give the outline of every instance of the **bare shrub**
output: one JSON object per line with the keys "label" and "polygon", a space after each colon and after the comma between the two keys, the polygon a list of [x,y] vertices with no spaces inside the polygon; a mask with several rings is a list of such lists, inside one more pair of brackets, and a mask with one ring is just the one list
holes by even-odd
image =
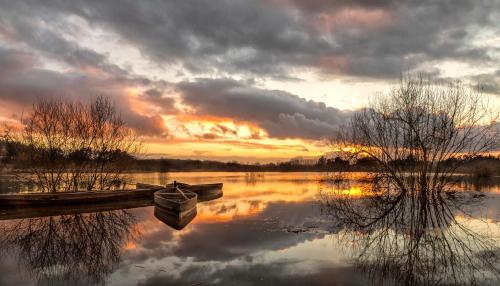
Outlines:
{"label": "bare shrub", "polygon": [[34,105],[30,114],[23,122],[25,127],[20,140],[26,148],[25,152],[31,165],[29,169],[31,174],[35,176],[35,182],[41,191],[51,192],[66,191],[108,189],[114,188],[121,180],[121,175],[126,162],[130,158],[130,154],[138,151],[138,144],[131,130],[127,128],[110,100],[104,97],[98,97],[89,104],[59,100],[42,100]]}

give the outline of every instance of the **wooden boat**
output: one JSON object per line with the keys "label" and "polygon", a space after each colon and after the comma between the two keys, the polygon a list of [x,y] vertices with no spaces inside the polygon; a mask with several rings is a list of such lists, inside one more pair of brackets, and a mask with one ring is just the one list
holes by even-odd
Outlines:
{"label": "wooden boat", "polygon": [[93,191],[71,192],[49,193],[31,193],[9,194],[0,194],[0,207],[38,206],[62,205],[73,204],[92,204],[108,202],[113,202],[131,200],[145,198],[152,198],[155,192],[164,188],[165,187],[143,184],[137,184],[135,189],[107,191]]}
{"label": "wooden boat", "polygon": [[[223,183],[203,184],[195,184],[193,185],[185,183],[176,182],[176,186],[178,186],[182,190],[189,191],[198,194],[198,201],[206,201],[222,197],[222,191]],[[166,185],[167,188],[173,188],[173,183]]]}
{"label": "wooden boat", "polygon": [[171,227],[177,230],[181,230],[191,222],[197,214],[197,210],[196,207],[187,212],[182,216],[180,216],[165,209],[161,207],[155,206],[154,211],[154,216],[159,220]]}
{"label": "wooden boat", "polygon": [[142,183],[136,183],[136,189],[155,189],[157,190],[162,189],[165,187],[158,185]]}
{"label": "wooden boat", "polygon": [[223,193],[221,190],[219,193],[203,195],[198,195],[198,197],[197,201],[200,202],[205,202],[214,200],[223,197]]}
{"label": "wooden boat", "polygon": [[197,194],[189,191],[184,191],[178,188],[166,188],[158,191],[154,193],[154,201],[156,206],[161,207],[165,211],[178,216],[181,218],[188,216],[191,211],[196,208],[197,198]]}
{"label": "wooden boat", "polygon": [[3,220],[24,219],[42,217],[68,215],[82,214],[91,213],[104,212],[129,209],[151,206],[155,204],[152,196],[149,198],[136,199],[117,202],[103,202],[95,204],[77,204],[73,205],[69,208],[65,205],[54,205],[49,207],[45,206],[34,206],[18,207],[14,208],[10,207],[0,209],[0,221]]}

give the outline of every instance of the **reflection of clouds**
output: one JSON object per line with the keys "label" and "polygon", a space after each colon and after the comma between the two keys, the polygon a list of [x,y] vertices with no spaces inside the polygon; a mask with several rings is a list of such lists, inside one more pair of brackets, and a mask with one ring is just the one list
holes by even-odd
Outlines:
{"label": "reflection of clouds", "polygon": [[[338,248],[334,246],[344,234],[336,223],[320,215],[320,209],[316,204],[319,191],[338,187],[318,182],[317,175],[300,178],[300,184],[285,179],[291,175],[287,174],[271,177],[266,174],[265,179],[254,185],[245,183],[243,176],[237,177],[232,174],[228,175],[229,183],[213,174],[202,174],[201,179],[210,182],[221,181],[225,183],[223,198],[198,204],[198,215],[184,231],[176,232],[166,228],[155,228],[155,233],[150,236],[145,236],[140,246],[127,254],[126,268],[131,272],[122,276],[116,274],[116,282],[125,277],[137,277],[132,284],[147,285],[173,285],[184,284],[189,285],[202,282],[212,285],[254,285],[258,280],[265,284],[283,285],[320,284],[330,285],[336,282],[327,272],[336,273],[347,271],[360,280],[338,278],[343,285],[368,285],[368,281],[353,269],[346,266],[345,257],[350,257],[355,251],[344,245]],[[356,199],[365,197],[368,184],[361,176],[355,175],[356,182],[349,184],[349,188],[340,188],[342,195]],[[195,179],[189,180],[189,174],[187,179],[178,179],[195,183]],[[185,174],[170,175],[177,179]],[[297,233],[287,231],[297,229]],[[339,233],[332,236],[326,233]]]}
{"label": "reflection of clouds", "polygon": [[[345,260],[339,256],[331,255],[336,252],[331,247],[331,237],[325,237],[302,241],[287,248],[269,251],[259,250],[227,260],[221,260],[215,259],[203,261],[197,261],[190,258],[183,258],[171,256],[158,261],[149,261],[143,264],[144,268],[131,269],[133,277],[145,277],[133,282],[139,285],[191,285],[202,282],[212,285],[253,285],[257,283],[265,285],[334,285],[338,283],[342,285],[366,285],[366,279],[347,265]],[[307,261],[303,258],[307,256]]]}
{"label": "reflection of clouds", "polygon": [[[251,217],[241,217],[228,221],[204,221],[191,224],[184,230],[177,232],[166,227],[143,235],[142,243],[136,248],[126,253],[125,268],[114,274],[113,281],[122,286],[122,279],[136,277],[132,285],[175,285],[184,284],[189,285],[200,282],[205,282],[217,285],[227,285],[238,282],[253,284],[269,274],[269,269],[275,269],[276,273],[275,277],[269,277],[277,286],[296,281],[314,281],[325,283],[332,280],[326,274],[321,278],[323,264],[329,265],[328,271],[337,271],[345,264],[331,248],[331,238],[323,232],[309,232],[297,234],[286,232],[286,227],[292,225],[297,227],[308,226],[326,227],[327,223],[319,215],[319,209],[311,202],[288,203],[284,202],[272,202],[262,211]],[[245,273],[249,271],[255,271],[250,275]],[[331,265],[340,265],[338,269]],[[296,280],[290,278],[295,276]]]}
{"label": "reflection of clouds", "polygon": [[[318,234],[307,233],[299,236],[281,230],[285,227],[290,225],[299,226],[319,225],[318,209],[310,203],[295,203],[291,204],[281,203],[273,203],[260,213],[250,219],[239,219],[228,221],[204,221],[198,222],[198,217],[182,231],[174,231],[166,227],[154,227],[150,221],[145,223],[150,224],[149,231],[143,231],[141,243],[138,247],[128,252],[129,258],[139,263],[149,257],[158,258],[175,255],[182,257],[190,257],[196,260],[208,260],[212,259],[227,260],[259,250],[276,249],[283,249],[306,239],[318,238]],[[154,221],[153,217],[149,219]]]}
{"label": "reflection of clouds", "polygon": [[246,179],[246,173],[217,172],[207,172],[203,173],[169,173],[168,175],[159,173],[146,173],[133,175],[135,181],[156,184],[160,184],[164,182],[166,177],[181,181],[191,183],[224,182],[225,184],[223,189],[224,195],[223,199],[198,204],[198,214],[193,223],[220,221],[226,221],[238,218],[254,216],[265,209],[268,203],[277,201],[290,202],[294,202],[309,201],[315,199],[318,188],[318,180],[324,175],[320,173],[300,173],[300,177],[295,173],[266,173],[265,178],[257,184],[253,184],[249,185]]}
{"label": "reflection of clouds", "polygon": [[188,236],[184,236],[179,246],[175,250],[174,255],[184,257],[192,257],[197,260],[227,260],[246,255],[258,250],[260,251],[278,249],[284,249],[294,245],[306,239],[311,239],[317,235],[313,234],[306,234],[299,236],[277,231],[270,231],[279,227],[277,223],[273,222],[263,223],[260,221],[237,221],[226,224],[208,224],[200,225]]}
{"label": "reflection of clouds", "polygon": [[282,270],[290,264],[286,262],[279,262],[281,263],[263,264],[254,263],[244,266],[230,265],[207,274],[206,267],[192,265],[182,273],[183,280],[176,278],[164,273],[159,273],[149,277],[138,283],[138,285],[145,286],[168,285],[184,285],[181,283],[189,283],[185,285],[193,285],[204,282],[210,285],[274,285],[278,286],[285,285],[289,286],[298,285],[334,285],[357,286],[365,285],[369,282],[357,273],[352,267],[334,267],[330,266],[320,267],[316,273],[305,273],[297,272],[290,275]]}
{"label": "reflection of clouds", "polygon": [[[265,179],[253,185],[247,185],[244,175],[231,173],[202,173],[184,174],[170,173],[169,178],[193,183],[197,181],[212,182],[225,182],[223,198],[198,204],[198,216],[182,231],[176,231],[155,219],[152,207],[131,210],[138,223],[137,228],[141,233],[141,240],[122,246],[122,260],[118,269],[110,276],[110,285],[192,285],[198,283],[213,285],[344,285],[349,286],[370,284],[368,278],[351,266],[352,261],[348,260],[356,251],[354,242],[350,242],[347,246],[341,243],[341,238],[348,230],[339,228],[339,223],[321,215],[318,205],[319,191],[329,190],[328,184],[318,183],[318,174],[300,174],[299,183],[287,180],[298,174],[266,174]],[[500,215],[500,197],[489,193],[483,204],[471,206],[472,217],[458,217],[462,226],[477,227],[477,232],[485,232],[479,218],[498,222]],[[341,188],[343,195],[356,199],[361,198],[366,182],[360,181],[352,184],[353,188]],[[25,285],[21,277],[13,274],[0,277],[0,285]],[[153,183],[166,178],[159,174],[142,174],[151,181],[136,179],[140,181]],[[0,273],[11,271],[12,267],[0,263]],[[491,233],[500,237],[500,232]]]}
{"label": "reflection of clouds", "polygon": [[224,187],[224,195],[223,199],[210,202],[198,205],[198,214],[196,220],[199,223],[203,222],[226,221],[248,217],[253,217],[266,210],[269,204],[276,202],[292,203],[296,202],[311,201],[316,199],[316,195],[318,191],[318,184],[317,180],[312,180],[304,185],[298,185],[292,182],[267,181],[254,185],[248,186],[243,182],[227,184]]}
{"label": "reflection of clouds", "polygon": [[[143,234],[141,243],[138,247],[126,252],[124,262],[125,268],[115,274],[112,281],[120,281],[126,277],[148,277],[141,280],[144,285],[155,285],[157,277],[162,277],[178,283],[186,279],[195,283],[209,280],[220,285],[224,285],[235,278],[229,276],[221,279],[222,273],[231,272],[238,273],[253,269],[267,269],[280,265],[281,271],[276,281],[289,279],[283,273],[288,272],[295,275],[312,277],[312,273],[303,273],[305,268],[314,273],[323,262],[332,263],[337,258],[327,249],[331,242],[324,232],[314,232],[297,234],[286,232],[284,227],[291,225],[297,226],[316,225],[323,223],[318,215],[318,210],[311,202],[293,203],[281,203],[270,203],[267,208],[253,217],[229,221],[203,222],[195,222],[187,227],[187,231],[173,231],[167,227]],[[313,258],[313,251],[318,257]],[[307,260],[302,259],[307,256]],[[254,277],[245,277],[249,279]]]}
{"label": "reflection of clouds", "polygon": [[497,223],[500,222],[500,193],[494,193],[492,194],[487,194],[487,197],[485,199],[481,200],[480,204],[477,204],[469,206],[464,206],[463,209],[470,217],[486,220]]}

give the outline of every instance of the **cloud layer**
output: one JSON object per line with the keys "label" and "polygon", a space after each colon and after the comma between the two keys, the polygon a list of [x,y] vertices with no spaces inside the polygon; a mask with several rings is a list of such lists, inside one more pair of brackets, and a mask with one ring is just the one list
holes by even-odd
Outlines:
{"label": "cloud layer", "polygon": [[[391,84],[405,71],[424,71],[444,80],[453,76],[449,73],[462,74],[461,67],[469,68],[465,78],[488,94],[500,94],[500,46],[497,41],[500,30],[500,8],[496,0],[425,1],[363,0],[348,1],[304,0],[256,0],[138,1],[130,0],[114,1],[14,1],[0,0],[0,119],[29,106],[39,98],[55,96],[80,100],[99,95],[109,96],[117,103],[127,123],[144,135],[162,139],[172,138],[178,130],[185,130],[192,140],[221,141],[233,140],[240,135],[237,128],[230,130],[212,125],[197,133],[182,126],[169,131],[168,120],[182,114],[202,118],[207,116],[224,118],[251,125],[252,134],[244,137],[249,140],[261,140],[264,131],[272,139],[297,138],[307,140],[329,137],[351,114],[334,107],[343,99],[352,97],[348,90],[307,91],[308,80],[317,82],[342,81],[362,86],[366,82]],[[374,91],[366,89],[366,97]]]}
{"label": "cloud layer", "polygon": [[[499,33],[500,15],[497,0],[431,1],[379,1],[271,0],[249,1],[242,0],[220,1],[201,0],[192,2],[166,1],[129,1],[96,1],[74,2],[48,1],[5,1],[1,4],[4,11],[2,17],[16,33],[47,53],[57,55],[72,63],[81,65],[90,62],[100,65],[103,60],[103,56],[91,51],[77,50],[74,44],[66,42],[50,32],[54,25],[66,23],[68,16],[78,17],[94,26],[112,31],[122,39],[140,48],[144,55],[157,62],[166,64],[177,63],[192,72],[212,72],[239,73],[290,78],[294,69],[304,67],[317,69],[323,73],[371,77],[396,77],[403,71],[426,61],[449,59],[474,63],[483,63],[497,59],[492,53],[498,52],[498,47],[487,45],[474,45],[473,40],[482,29]],[[67,33],[78,33],[74,29],[66,28]]]}
{"label": "cloud layer", "polygon": [[254,123],[264,129],[270,137],[285,138],[298,138],[317,139],[330,136],[336,131],[339,126],[345,123],[350,113],[327,106],[323,103],[304,99],[292,94],[276,90],[266,90],[250,87],[239,82],[225,79],[218,80],[198,79],[197,81],[180,83],[177,87],[180,91],[183,102],[193,108],[195,114],[216,116]]}

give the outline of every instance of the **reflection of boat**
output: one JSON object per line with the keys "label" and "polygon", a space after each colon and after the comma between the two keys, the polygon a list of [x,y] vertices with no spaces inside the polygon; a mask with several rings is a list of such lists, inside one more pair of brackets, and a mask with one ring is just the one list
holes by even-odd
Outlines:
{"label": "reflection of boat", "polygon": [[164,223],[177,230],[181,230],[192,221],[197,214],[196,206],[187,212],[185,212],[181,217],[179,214],[173,213],[167,210],[157,206],[155,206],[154,210],[154,214],[156,218]]}
{"label": "reflection of boat", "polygon": [[155,192],[163,188],[160,186],[141,184],[137,184],[136,189],[126,190],[100,191],[63,192],[59,193],[31,193],[9,194],[0,194],[0,207],[31,206],[61,205],[72,204],[88,204],[108,202],[115,202],[146,198],[152,198]]}
{"label": "reflection of boat", "polygon": [[222,184],[191,185],[177,182],[174,184],[168,184],[165,189],[157,191],[154,196],[155,205],[154,214],[156,218],[173,228],[180,231],[182,229],[193,220],[197,213],[196,203],[198,202],[211,200],[222,197]]}
{"label": "reflection of boat", "polygon": [[[183,190],[192,192],[198,194],[198,201],[206,201],[222,197],[222,191],[223,183],[203,184],[191,184],[175,182],[177,187]],[[166,186],[168,188],[172,188],[174,185],[173,183]]]}
{"label": "reflection of boat", "polygon": [[197,198],[197,194],[189,191],[184,191],[177,188],[166,188],[155,192],[154,197],[154,201],[156,206],[160,207],[167,212],[169,212],[182,218],[190,213],[194,209],[196,209]]}
{"label": "reflection of boat", "polygon": [[107,202],[96,204],[78,204],[72,205],[70,209],[64,205],[55,205],[50,207],[42,206],[34,207],[30,206],[17,208],[8,208],[0,209],[0,220],[22,219],[53,216],[70,215],[89,213],[93,213],[118,210],[129,209],[150,206],[154,204],[153,197],[150,198],[138,199],[115,202]]}

